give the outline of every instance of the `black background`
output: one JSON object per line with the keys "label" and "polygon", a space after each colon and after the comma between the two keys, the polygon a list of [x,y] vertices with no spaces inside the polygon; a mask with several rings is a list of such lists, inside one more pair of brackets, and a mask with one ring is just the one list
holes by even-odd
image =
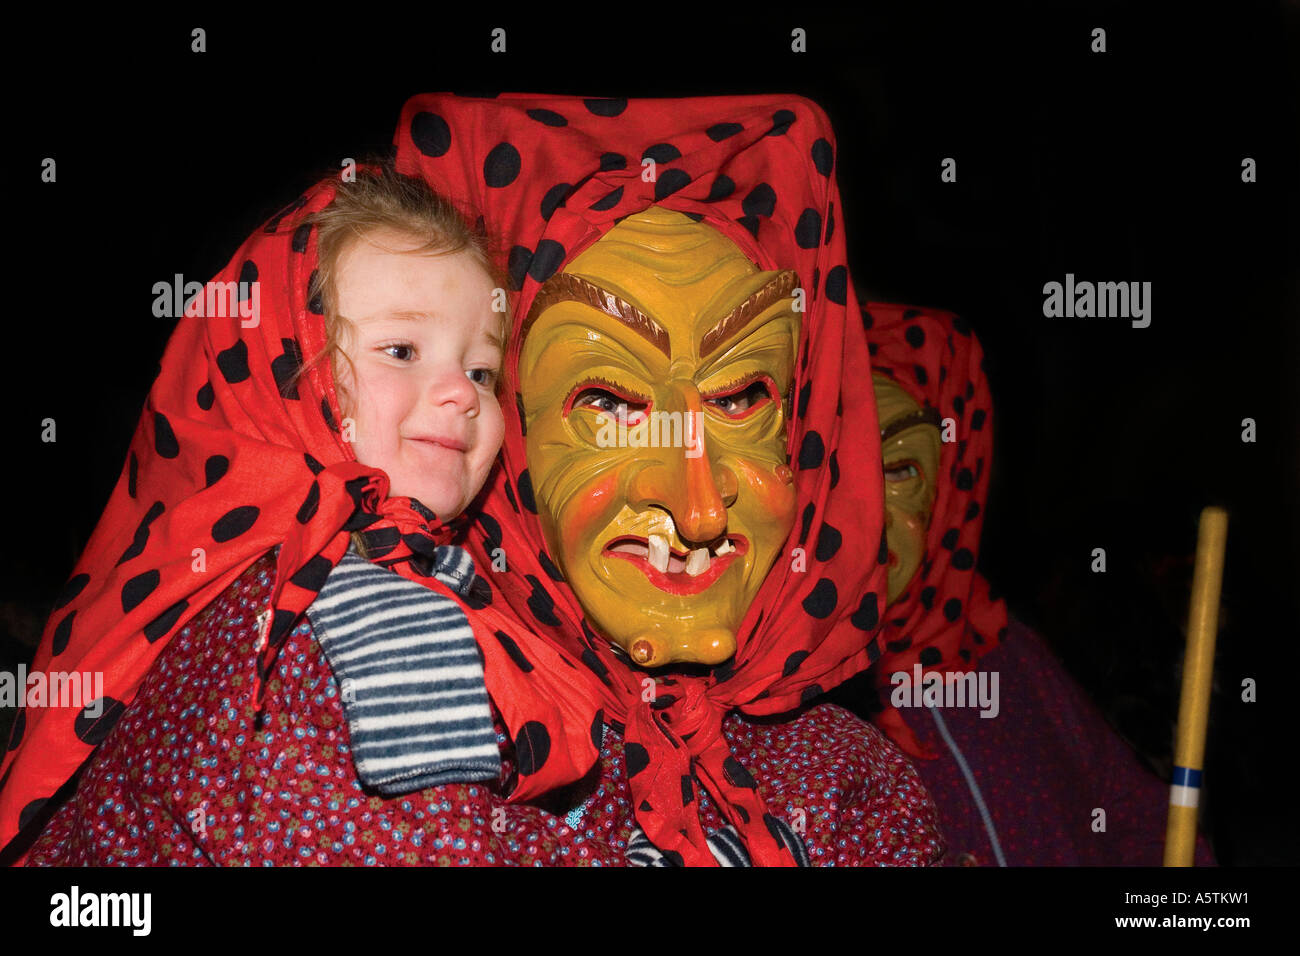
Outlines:
{"label": "black background", "polygon": [[[267,12],[174,14],[71,25],[54,12],[10,36],[32,69],[9,83],[9,181],[22,211],[8,222],[20,269],[9,277],[8,372],[0,380],[10,430],[3,491],[9,520],[0,573],[0,667],[30,659],[46,615],[107,502],[173,322],[152,317],[153,283],[213,277],[253,229],[340,161],[386,150],[403,100],[419,92],[539,92],[609,97],[794,92],[818,100],[834,122],[850,269],[862,297],[950,309],[970,319],[988,354],[997,448],[980,568],[1005,595],[1012,613],[1039,629],[1155,771],[1168,771],[1196,516],[1207,503],[1227,506],[1231,519],[1207,772],[1207,821],[1222,863],[1294,863],[1300,850],[1288,767],[1300,628],[1300,422],[1300,252],[1297,248],[1300,8],[1237,3],[1208,6],[1037,5],[828,14],[803,5],[741,21],[652,5],[579,12],[446,14],[441,3],[413,13],[383,9],[309,10],[298,23],[267,19]],[[1152,324],[1042,317],[1043,285],[1070,272],[1080,280],[1152,282]],[[41,159],[57,159],[57,184],[39,182]],[[490,53],[490,30],[507,29],[507,54]],[[807,54],[790,52],[790,29],[807,30]],[[1090,572],[1092,548],[1106,548],[1108,573]],[[957,183],[940,182],[942,158],[957,159]],[[190,52],[193,27],[207,29],[207,53]],[[1107,52],[1090,52],[1092,28],[1107,29]],[[1258,703],[1240,701],[1242,679],[1258,681]],[[1242,158],[1257,160],[1258,182],[1241,182]],[[57,443],[41,442],[42,419],[57,420]],[[1245,417],[1257,421],[1257,442],[1240,440]]]}

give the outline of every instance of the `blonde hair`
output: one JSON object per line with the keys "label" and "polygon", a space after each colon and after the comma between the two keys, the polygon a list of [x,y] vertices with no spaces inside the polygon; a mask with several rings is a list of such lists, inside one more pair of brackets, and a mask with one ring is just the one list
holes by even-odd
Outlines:
{"label": "blonde hair", "polygon": [[[342,345],[352,330],[347,320],[338,314],[336,283],[339,261],[352,244],[379,230],[390,230],[408,236],[419,244],[405,252],[416,255],[451,255],[466,252],[491,278],[496,288],[508,289],[507,277],[498,265],[498,251],[479,225],[471,229],[466,216],[448,199],[438,194],[424,180],[398,173],[388,161],[357,170],[355,181],[338,183],[336,196],[327,207],[303,220],[316,228],[318,265],[309,292],[312,310],[324,314],[326,346],[299,370],[294,379],[328,358],[342,407],[346,394],[338,374],[341,361],[351,363]],[[501,341],[509,342],[512,322],[509,306],[502,316]],[[504,386],[504,376],[497,377],[498,391]]]}

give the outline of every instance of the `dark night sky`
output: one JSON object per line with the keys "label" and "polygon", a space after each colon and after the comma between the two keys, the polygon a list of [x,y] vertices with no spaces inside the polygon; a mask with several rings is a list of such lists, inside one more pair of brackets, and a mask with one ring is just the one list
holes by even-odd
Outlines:
{"label": "dark night sky", "polygon": [[[1012,612],[1040,629],[1125,733],[1157,764],[1176,708],[1180,628],[1199,508],[1218,502],[1232,514],[1207,780],[1220,857],[1227,862],[1295,862],[1296,824],[1257,809],[1278,787],[1272,756],[1284,746],[1286,674],[1296,674],[1300,528],[1300,363],[1296,177],[1299,172],[1298,8],[1243,4],[1137,17],[1115,4],[1046,11],[1027,3],[1019,13],[791,15],[738,27],[698,20],[676,29],[652,11],[618,29],[499,13],[453,24],[430,15],[372,26],[320,15],[312,26],[270,26],[250,17],[157,19],[70,34],[54,20],[23,38],[43,76],[8,104],[13,184],[29,214],[19,218],[27,255],[7,287],[27,293],[11,316],[10,372],[0,386],[15,439],[4,478],[13,527],[3,548],[4,667],[21,657],[24,629],[39,628],[106,502],[172,325],[151,315],[153,282],[215,276],[247,234],[326,170],[388,146],[402,102],[413,93],[507,91],[629,96],[793,92],[818,100],[834,122],[850,269],[864,297],[952,309],[969,319],[988,353],[998,444],[980,568],[1007,597]],[[1080,279],[1153,282],[1153,325],[1043,318],[1041,286],[1070,272]],[[209,53],[189,53],[191,27],[206,26]],[[488,52],[491,27],[507,28],[508,54]],[[37,181],[42,157],[58,159],[57,185]],[[808,30],[808,54],[789,52],[790,27]],[[1239,702],[1242,677],[1258,679],[1259,703]],[[1108,53],[1088,52],[1092,27],[1107,28]],[[1107,548],[1109,573],[1089,573],[1092,548]],[[940,183],[939,162],[956,157],[958,182]],[[1258,183],[1241,183],[1241,159],[1258,161]],[[40,420],[57,420],[58,442],[40,442]],[[1257,420],[1258,442],[1239,440],[1244,417]]]}

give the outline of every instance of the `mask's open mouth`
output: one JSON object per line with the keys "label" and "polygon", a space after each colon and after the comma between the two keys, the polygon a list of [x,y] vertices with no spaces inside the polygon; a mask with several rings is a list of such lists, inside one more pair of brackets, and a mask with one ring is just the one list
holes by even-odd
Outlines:
{"label": "mask's open mouth", "polygon": [[742,536],[727,536],[712,546],[684,551],[670,548],[667,537],[653,533],[648,538],[628,535],[618,537],[607,543],[602,554],[626,560],[638,567],[656,587],[673,594],[694,594],[704,590],[720,576],[733,561],[747,553],[748,541]]}

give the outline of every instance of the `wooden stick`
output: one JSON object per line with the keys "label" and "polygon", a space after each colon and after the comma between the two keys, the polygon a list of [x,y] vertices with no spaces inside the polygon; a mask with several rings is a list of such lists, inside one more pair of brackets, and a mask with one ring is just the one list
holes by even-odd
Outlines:
{"label": "wooden stick", "polygon": [[1201,512],[1188,624],[1188,631],[1175,750],[1175,763],[1171,785],[1164,863],[1166,867],[1194,865],[1198,807],[1212,679],[1228,519],[1226,511],[1217,507],[1207,507]]}

